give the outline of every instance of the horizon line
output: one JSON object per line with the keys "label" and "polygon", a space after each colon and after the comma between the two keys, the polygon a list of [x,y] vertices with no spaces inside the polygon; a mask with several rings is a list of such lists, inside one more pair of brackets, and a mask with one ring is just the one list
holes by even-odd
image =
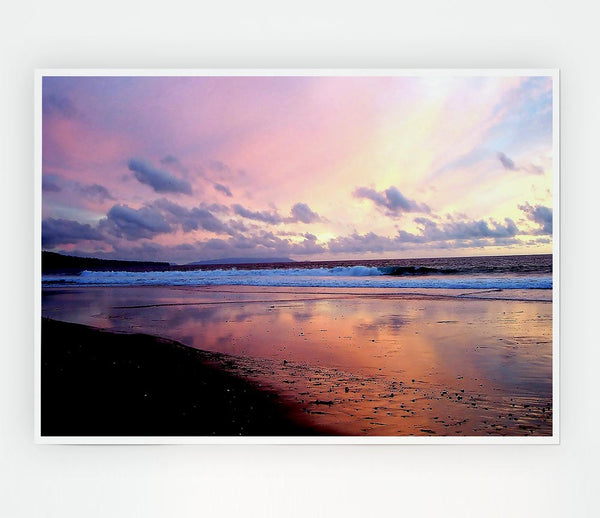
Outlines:
{"label": "horizon line", "polygon": [[198,263],[209,262],[216,264],[228,264],[226,263],[219,263],[216,261],[248,260],[248,263],[237,263],[240,264],[276,264],[280,262],[311,263],[337,262],[378,261],[409,260],[448,259],[482,258],[491,257],[546,256],[554,256],[554,252],[546,253],[516,254],[512,254],[449,256],[407,257],[381,258],[365,259],[323,259],[299,260],[286,257],[277,258],[285,261],[269,261],[264,259],[271,259],[273,258],[247,257],[227,257],[212,259],[202,259],[185,263],[178,263],[165,260],[146,260],[124,259],[111,258],[107,259],[99,257],[89,256],[69,255],[69,254],[47,250],[40,250],[44,253],[50,253],[59,255],[65,257],[71,257],[79,259],[92,259],[104,261],[113,261],[137,263],[166,263],[170,266],[188,266],[192,265],[203,266]]}

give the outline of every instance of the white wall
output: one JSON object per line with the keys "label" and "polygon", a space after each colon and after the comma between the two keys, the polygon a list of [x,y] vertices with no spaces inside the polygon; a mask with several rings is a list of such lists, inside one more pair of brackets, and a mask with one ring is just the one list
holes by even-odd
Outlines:
{"label": "white wall", "polygon": [[[600,135],[600,88],[598,15],[591,2],[445,0],[425,1],[308,1],[289,3],[273,0],[203,2],[107,0],[100,2],[30,0],[3,4],[0,26],[0,129],[2,253],[2,337],[0,349],[0,517],[261,516],[367,516],[395,514],[423,516],[600,516],[597,436],[600,415],[598,375],[600,341],[593,326],[598,320],[598,139]],[[561,68],[562,118],[562,235],[561,446],[379,446],[343,447],[231,446],[87,447],[37,446],[33,444],[33,146],[33,69],[37,67],[505,67],[557,67]]]}

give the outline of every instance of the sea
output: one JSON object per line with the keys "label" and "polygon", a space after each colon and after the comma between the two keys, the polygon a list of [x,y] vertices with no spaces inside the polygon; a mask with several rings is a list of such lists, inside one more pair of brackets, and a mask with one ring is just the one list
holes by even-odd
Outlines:
{"label": "sea", "polygon": [[46,274],[42,276],[42,287],[71,286],[265,286],[288,287],[359,288],[477,289],[494,290],[514,289],[525,290],[533,289],[551,290],[553,286],[552,267],[552,254],[542,255],[527,255],[468,257],[334,261],[195,265],[175,265],[142,271],[136,270],[86,270],[75,273],[62,273]]}

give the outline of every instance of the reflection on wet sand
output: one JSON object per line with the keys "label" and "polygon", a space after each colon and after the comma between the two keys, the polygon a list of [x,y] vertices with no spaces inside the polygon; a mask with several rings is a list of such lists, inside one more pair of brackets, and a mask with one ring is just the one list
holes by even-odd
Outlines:
{"label": "reflection on wet sand", "polygon": [[[197,348],[231,355],[222,367],[276,390],[316,424],[346,435],[552,435],[552,305],[546,300],[502,300],[479,297],[471,290],[467,297],[456,297],[457,293],[411,294],[378,290],[254,288],[202,288],[132,287],[128,288],[88,288],[43,290],[43,316],[121,331],[139,331],[169,338]],[[529,295],[532,299],[547,299],[546,293]]]}

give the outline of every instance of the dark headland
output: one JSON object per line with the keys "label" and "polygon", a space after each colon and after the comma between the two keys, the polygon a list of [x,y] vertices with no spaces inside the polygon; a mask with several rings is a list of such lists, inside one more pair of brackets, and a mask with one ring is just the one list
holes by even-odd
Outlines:
{"label": "dark headland", "polygon": [[271,266],[296,262],[289,258],[281,257],[241,258],[226,258],[211,260],[199,261],[182,265],[171,264],[167,262],[145,261],[117,260],[88,257],[71,256],[54,252],[42,251],[42,274],[60,274],[77,275],[85,270],[92,271],[109,271],[113,270],[128,271],[157,271],[180,270],[192,270],[204,267],[211,269],[227,265],[234,265],[248,268],[267,265]]}
{"label": "dark headland", "polygon": [[299,422],[295,412],[284,404],[276,394],[261,389],[241,378],[219,369],[218,364],[226,360],[226,356],[197,350],[172,341],[141,334],[120,334],[42,318],[41,436],[293,436],[320,435],[318,431]]}
{"label": "dark headland", "polygon": [[139,261],[132,261],[110,260],[87,257],[82,257],[65,255],[53,252],[43,251],[41,264],[42,266],[42,273],[46,274],[59,273],[78,274],[85,270],[105,271],[112,270],[143,271],[164,269],[169,267],[171,263],[163,262]]}

